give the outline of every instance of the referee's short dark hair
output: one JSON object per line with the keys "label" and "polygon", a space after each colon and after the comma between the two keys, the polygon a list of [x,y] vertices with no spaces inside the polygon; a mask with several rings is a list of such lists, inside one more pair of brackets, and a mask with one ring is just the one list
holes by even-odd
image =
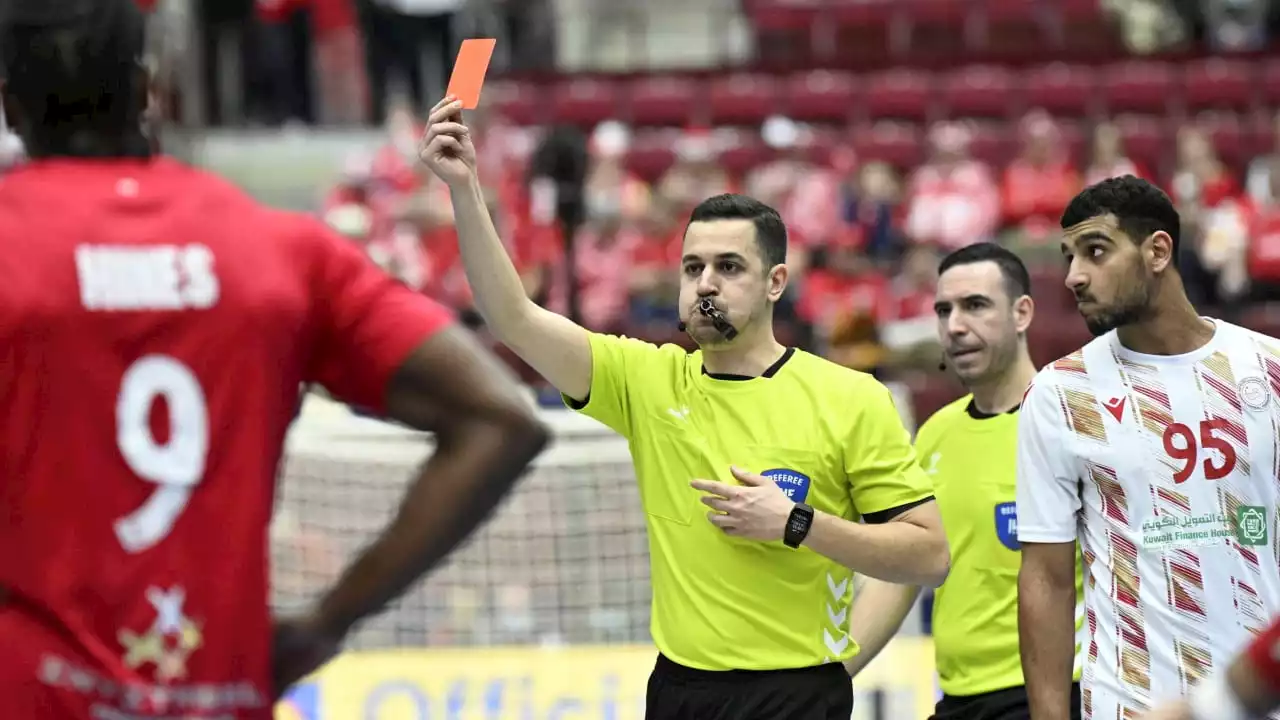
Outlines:
{"label": "referee's short dark hair", "polygon": [[1028,270],[1022,260],[1013,252],[997,244],[989,242],[980,242],[963,247],[952,252],[941,260],[938,269],[939,276],[954,267],[984,262],[993,262],[1001,274],[1010,301],[1031,293],[1031,283]]}
{"label": "referee's short dark hair", "polygon": [[151,149],[142,127],[147,98],[148,75],[141,58],[145,50],[145,17],[134,0],[3,0],[0,4],[0,69],[5,79],[5,94],[17,104],[16,128],[33,156],[56,155],[90,157],[146,156]]}
{"label": "referee's short dark hair", "polygon": [[787,247],[787,235],[785,225],[775,209],[749,196],[727,193],[711,197],[698,204],[692,212],[689,223],[740,219],[751,220],[756,230],[756,240],[767,270],[786,261]]}

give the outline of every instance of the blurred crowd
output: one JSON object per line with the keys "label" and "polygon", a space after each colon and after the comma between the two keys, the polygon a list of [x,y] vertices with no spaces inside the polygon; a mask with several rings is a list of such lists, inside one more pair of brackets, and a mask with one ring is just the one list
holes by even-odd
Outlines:
{"label": "blurred crowd", "polygon": [[[993,239],[1015,248],[1041,271],[1058,267],[1058,218],[1067,201],[1086,184],[1130,173],[1158,182],[1175,199],[1187,224],[1183,270],[1199,302],[1222,307],[1269,296],[1280,275],[1280,118],[1276,123],[1275,150],[1237,168],[1220,160],[1211,136],[1193,122],[1176,131],[1176,157],[1163,175],[1127,153],[1116,125],[1105,121],[1094,126],[1085,164],[1074,162],[1058,122],[1042,111],[1030,111],[1016,125],[1019,149],[1012,161],[999,166],[975,153],[973,132],[965,122],[941,121],[929,128],[925,162],[901,171],[885,162],[860,158],[850,146],[820,141],[821,131],[779,116],[769,117],[758,130],[768,153],[741,173],[727,170],[714,132],[690,127],[675,142],[673,164],[650,178],[637,173],[627,162],[631,132],[617,121],[602,122],[589,134],[583,191],[585,219],[573,234],[573,258],[570,262],[564,228],[556,211],[557,185],[531,171],[530,160],[540,141],[539,131],[517,126],[490,110],[470,115],[491,211],[532,298],[565,313],[571,282],[577,292],[578,321],[593,329],[677,342],[675,299],[680,244],[687,215],[697,201],[720,192],[745,192],[779,209],[788,223],[793,282],[777,313],[785,338],[848,365],[872,371],[937,366],[932,303],[935,268],[940,255],[969,243]],[[351,157],[340,184],[323,199],[324,218],[406,283],[474,318],[469,289],[461,268],[446,188],[415,162],[420,121],[407,104],[395,108],[388,121],[386,143],[375,155]]]}

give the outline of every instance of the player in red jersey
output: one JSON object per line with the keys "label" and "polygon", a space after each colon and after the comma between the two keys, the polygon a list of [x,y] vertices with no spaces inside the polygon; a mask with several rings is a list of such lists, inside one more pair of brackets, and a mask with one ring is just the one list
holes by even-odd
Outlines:
{"label": "player in red jersey", "polygon": [[1188,699],[1168,705],[1141,716],[1140,720],[1255,720],[1280,711],[1280,620],[1276,620],[1265,630],[1256,636],[1246,648],[1228,667],[1226,672],[1208,678],[1193,688]]}
{"label": "player in red jersey", "polygon": [[[219,178],[152,155],[142,124],[147,80],[136,59],[143,45],[142,16],[132,0],[5,0],[0,6],[0,51],[6,71],[5,106],[34,161],[6,177],[0,199],[0,512],[0,717],[27,720],[270,719],[274,700],[287,686],[329,658],[352,627],[393,599],[460,542],[501,499],[548,438],[509,374],[440,308],[390,280],[351,244],[306,217],[264,208]],[[315,382],[348,401],[436,434],[436,450],[411,487],[396,518],[306,615],[274,622],[268,606],[267,540],[278,464],[301,384]]]}

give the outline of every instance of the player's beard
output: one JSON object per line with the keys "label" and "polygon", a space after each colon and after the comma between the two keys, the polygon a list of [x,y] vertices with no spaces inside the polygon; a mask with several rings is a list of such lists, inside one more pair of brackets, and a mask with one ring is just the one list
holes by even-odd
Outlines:
{"label": "player's beard", "polygon": [[1103,335],[1115,329],[1140,322],[1148,316],[1152,297],[1152,279],[1149,272],[1143,270],[1141,281],[1133,283],[1122,283],[1117,298],[1110,306],[1098,310],[1089,315],[1082,314],[1088,329],[1095,337]]}

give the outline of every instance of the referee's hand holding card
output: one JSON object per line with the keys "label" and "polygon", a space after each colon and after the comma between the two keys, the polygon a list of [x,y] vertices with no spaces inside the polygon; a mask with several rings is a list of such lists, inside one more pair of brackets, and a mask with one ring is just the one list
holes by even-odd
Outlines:
{"label": "referee's hand holding card", "polygon": [[783,539],[788,518],[796,505],[774,481],[764,476],[752,473],[735,466],[729,470],[742,485],[735,485],[704,479],[693,480],[690,484],[693,488],[708,493],[701,498],[701,502],[712,509],[707,515],[711,523],[729,535],[762,541],[779,541]]}

